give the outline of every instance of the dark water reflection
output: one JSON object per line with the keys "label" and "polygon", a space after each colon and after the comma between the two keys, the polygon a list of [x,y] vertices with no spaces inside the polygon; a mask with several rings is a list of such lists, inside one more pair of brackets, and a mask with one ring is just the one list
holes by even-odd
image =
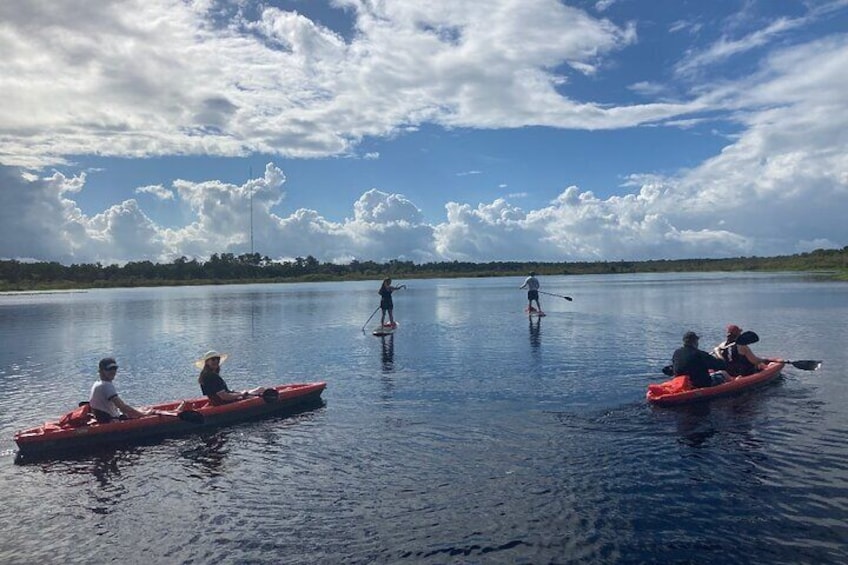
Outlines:
{"label": "dark water reflection", "polygon": [[[0,444],[1,563],[90,563],[118,561],[161,563],[845,563],[848,559],[848,470],[845,436],[847,286],[778,275],[631,276],[627,277],[545,277],[545,289],[574,296],[574,303],[546,301],[547,318],[527,320],[517,282],[507,279],[416,281],[394,301],[402,329],[382,339],[360,329],[376,305],[376,284],[360,283],[108,291],[0,298]],[[140,446],[21,466],[13,464],[13,431],[62,412],[88,393],[97,358],[113,352],[122,366],[117,383],[123,397],[138,404],[196,396],[196,373],[190,362],[210,346],[230,352],[224,377],[235,386],[326,379],[325,405],[303,413]],[[821,372],[786,371],[783,378],[758,392],[672,410],[647,407],[643,395],[687,328],[719,341],[722,327],[730,320],[760,333],[759,354],[826,360]]]}

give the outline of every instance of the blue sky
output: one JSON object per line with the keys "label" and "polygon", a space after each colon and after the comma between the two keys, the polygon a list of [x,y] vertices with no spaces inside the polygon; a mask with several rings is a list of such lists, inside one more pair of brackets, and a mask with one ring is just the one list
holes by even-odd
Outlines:
{"label": "blue sky", "polygon": [[376,260],[607,260],[788,254],[848,244],[842,223],[848,204],[848,0],[601,0],[375,1],[126,0],[90,4],[6,0],[0,10],[0,258],[77,262],[169,261],[182,255],[203,258],[217,252],[247,253],[252,199],[255,250],[276,259],[312,255],[323,261]]}

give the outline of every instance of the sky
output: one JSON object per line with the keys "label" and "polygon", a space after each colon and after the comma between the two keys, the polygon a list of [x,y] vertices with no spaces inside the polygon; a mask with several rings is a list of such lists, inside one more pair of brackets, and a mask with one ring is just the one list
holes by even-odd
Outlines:
{"label": "sky", "polygon": [[214,253],[257,253],[281,261],[311,255],[321,261],[602,261],[783,255],[848,246],[848,0],[101,0],[3,0],[0,15],[0,258],[64,263],[169,262],[182,256],[204,260]]}

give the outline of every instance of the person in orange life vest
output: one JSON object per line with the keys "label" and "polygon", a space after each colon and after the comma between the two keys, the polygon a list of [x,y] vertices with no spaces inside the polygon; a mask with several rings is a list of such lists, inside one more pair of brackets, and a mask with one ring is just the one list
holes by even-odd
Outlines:
{"label": "person in orange life vest", "polygon": [[727,364],[727,372],[733,377],[751,375],[765,368],[772,360],[758,357],[750,348],[748,345],[737,344],[736,341],[742,333],[742,329],[738,326],[734,324],[727,325],[726,339],[713,349],[713,355],[717,358],[724,360]]}
{"label": "person in orange life vest", "polygon": [[116,420],[124,420],[130,418],[139,418],[147,414],[127,404],[120,398],[113,382],[117,373],[118,365],[113,357],[103,358],[99,363],[99,379],[92,387],[90,395],[89,404],[92,411],[99,423],[106,423]]}
{"label": "person in orange life vest", "polygon": [[229,389],[226,383],[220,375],[220,366],[227,358],[227,354],[221,354],[211,349],[200,359],[195,362],[195,366],[202,369],[198,379],[203,394],[207,396],[211,404],[217,406],[245,399],[251,396],[260,395],[264,392],[265,387],[258,387],[253,389],[240,391],[233,391]]}

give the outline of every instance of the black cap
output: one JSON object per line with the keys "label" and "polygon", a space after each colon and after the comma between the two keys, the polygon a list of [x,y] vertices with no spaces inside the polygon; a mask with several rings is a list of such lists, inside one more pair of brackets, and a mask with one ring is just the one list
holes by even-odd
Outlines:
{"label": "black cap", "polygon": [[683,336],[683,341],[684,343],[688,343],[699,340],[699,337],[695,332],[691,331],[687,331]]}
{"label": "black cap", "polygon": [[117,369],[118,366],[114,358],[108,357],[100,360],[99,365],[99,370],[107,370],[113,368]]}

